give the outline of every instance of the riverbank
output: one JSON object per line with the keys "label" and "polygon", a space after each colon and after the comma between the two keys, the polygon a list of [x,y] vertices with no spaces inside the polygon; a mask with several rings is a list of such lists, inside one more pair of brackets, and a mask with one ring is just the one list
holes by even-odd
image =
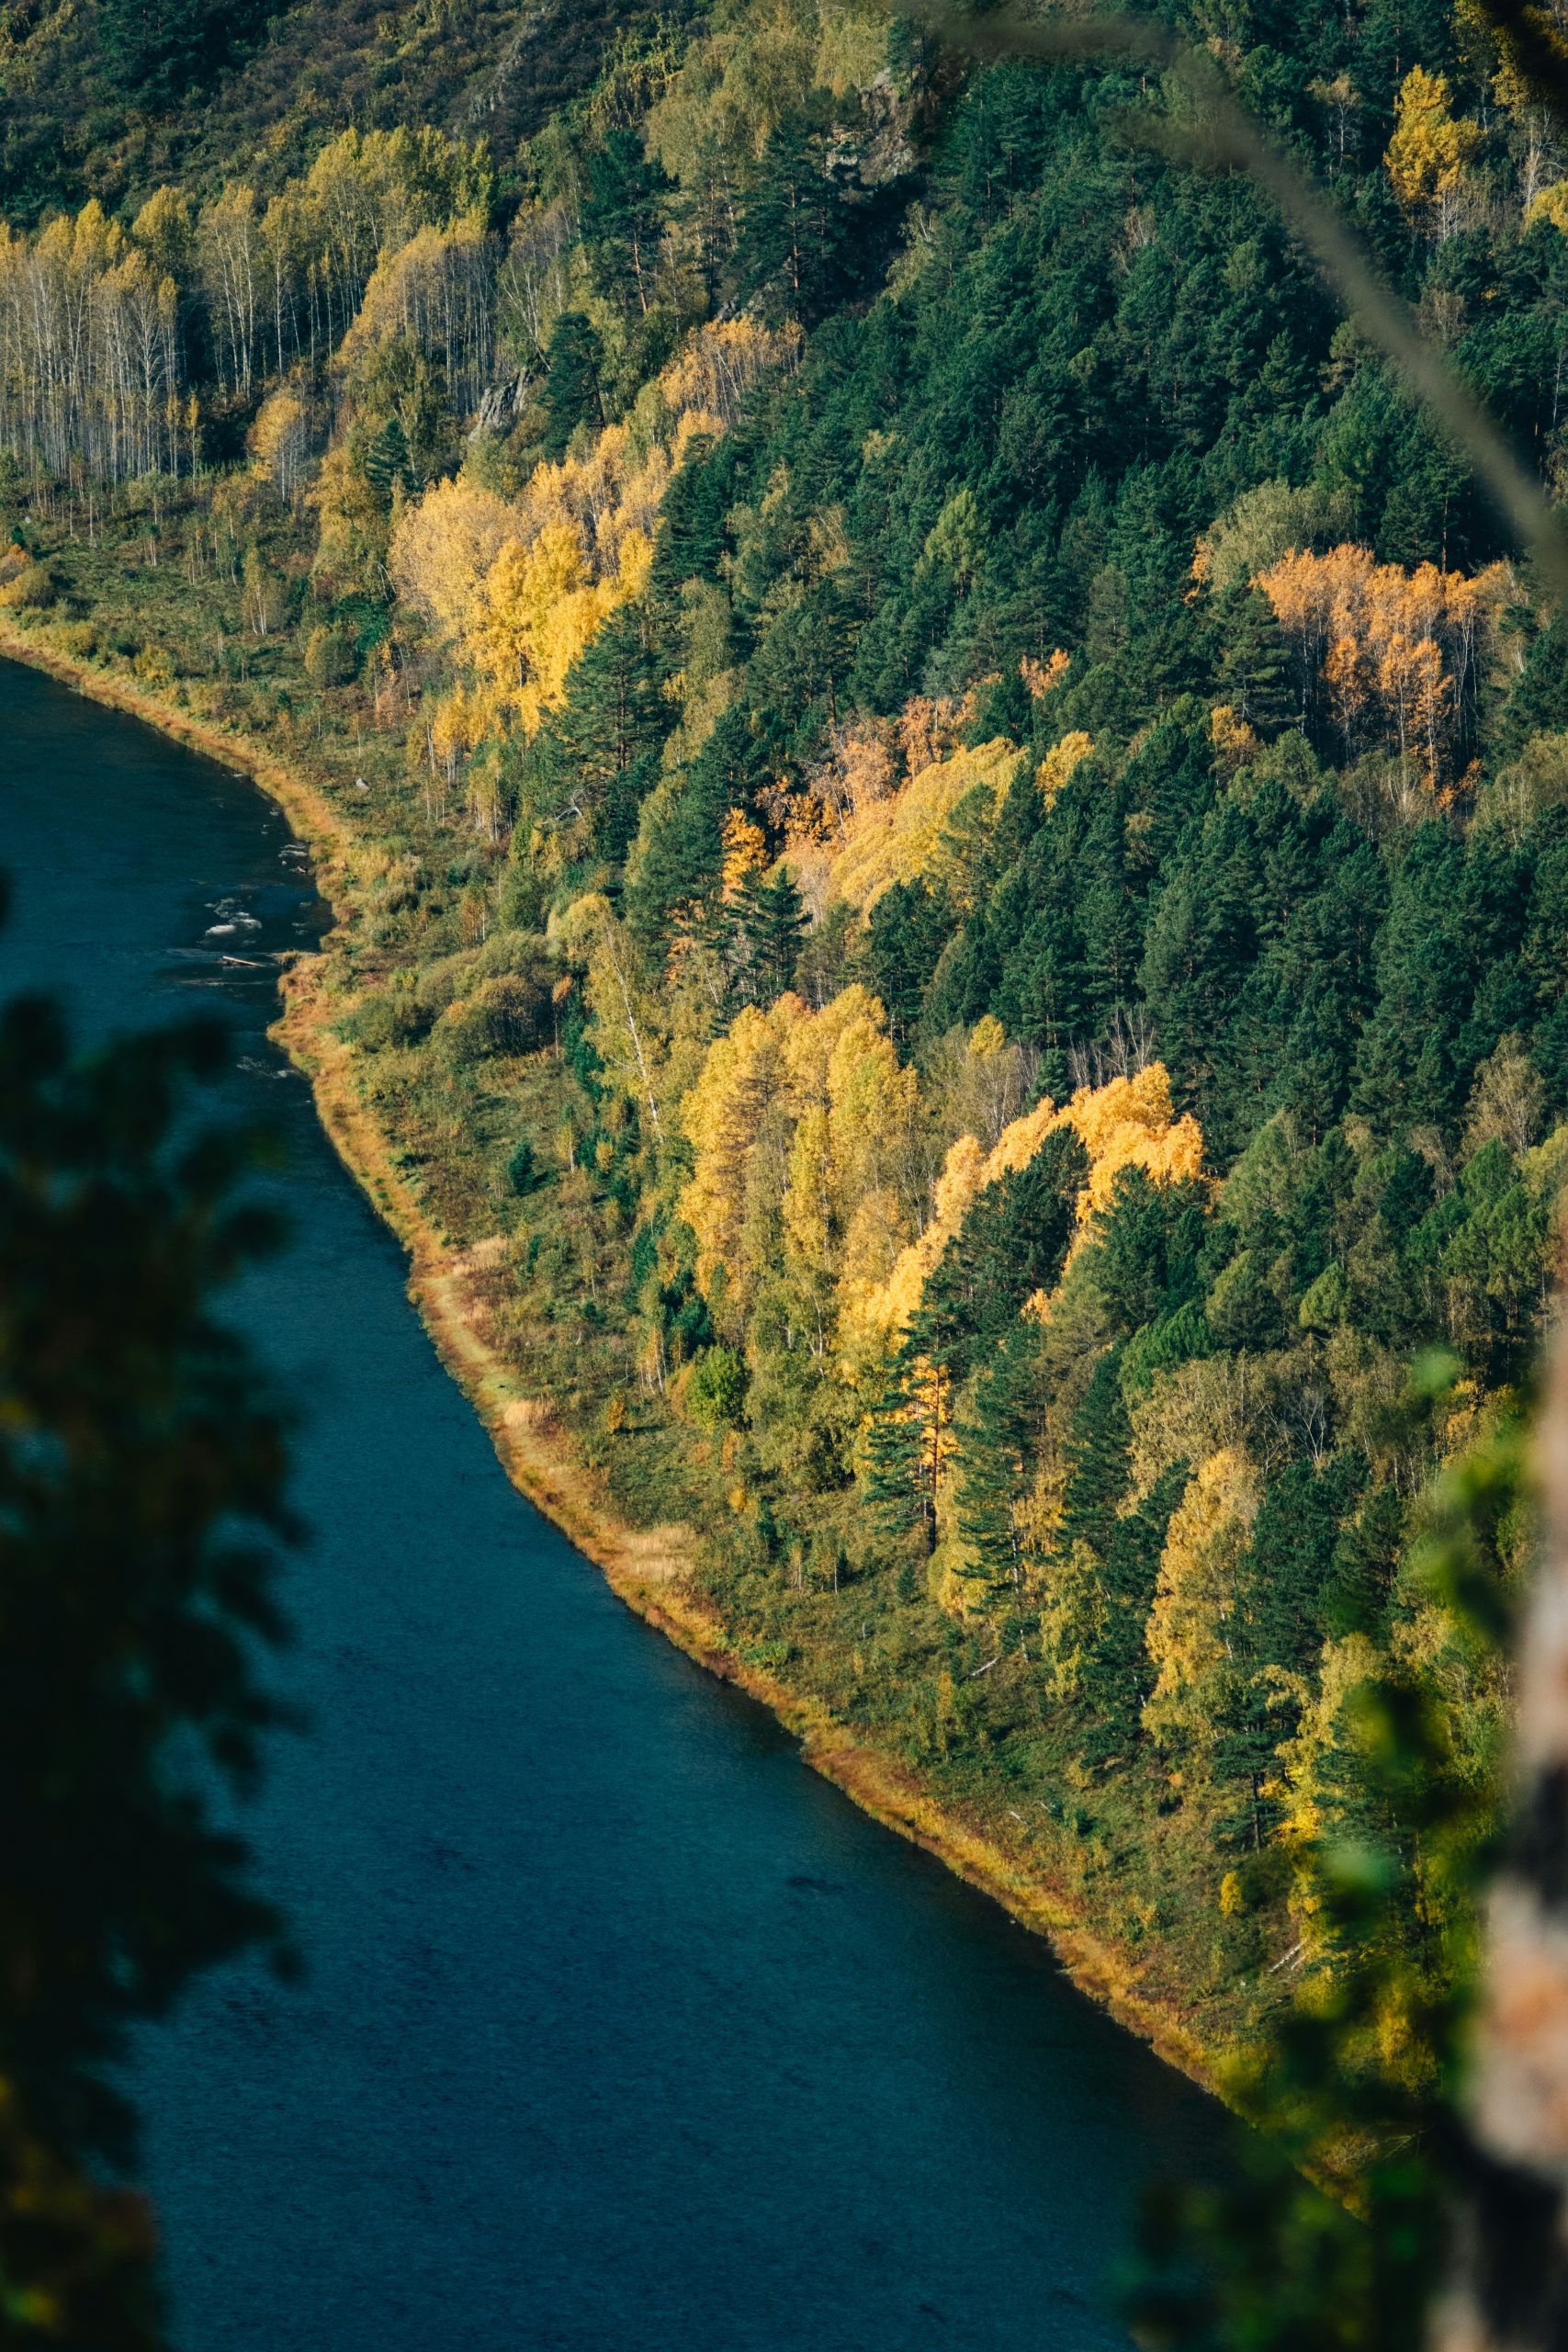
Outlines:
{"label": "riverbank", "polygon": [[[342,1159],[402,1242],[410,1260],[410,1292],[447,1369],[477,1410],[513,1483],[599,1567],[621,1600],[705,1668],[759,1700],[799,1739],[806,1760],[878,1821],[931,1853],[1032,1930],[1047,1936],[1074,1981],[1194,2081],[1217,2088],[1225,2052],[1208,2045],[1169,1997],[1152,1998],[1134,1983],[1122,1955],[1093,1933],[1071,1893],[933,1792],[911,1767],[859,1738],[826,1706],[742,1656],[733,1634],[692,1587],[686,1573],[694,1532],[679,1525],[637,1529],[620,1520],[554,1431],[549,1402],[530,1394],[492,1340],[481,1285],[483,1249],[462,1250],[441,1233],[399,1163],[397,1138],[355,1082],[355,1057],[336,1032],[344,1007],[326,988],[326,958],[303,958],[283,976],[284,1011],[274,1034],[310,1081],[320,1116]],[[315,858],[318,883],[341,934],[351,936],[359,916],[353,880],[359,855],[375,845],[356,838],[348,813],[296,766],[237,730],[176,706],[155,688],[74,656],[41,623],[23,628],[0,621],[0,650],[249,777],[277,804]]]}

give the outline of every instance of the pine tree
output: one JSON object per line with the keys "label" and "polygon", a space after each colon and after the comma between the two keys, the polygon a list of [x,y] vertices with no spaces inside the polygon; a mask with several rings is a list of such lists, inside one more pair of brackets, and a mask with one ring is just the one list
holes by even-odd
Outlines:
{"label": "pine tree", "polygon": [[864,1490],[881,1525],[890,1533],[918,1533],[928,1550],[934,1533],[936,1495],[948,1415],[949,1384],[943,1371],[921,1352],[919,1333],[910,1333],[890,1360],[871,1419],[864,1449]]}
{"label": "pine tree", "polygon": [[1030,1487],[1040,1441],[1043,1396],[1041,1361],[1044,1328],[1032,1317],[1017,1317],[977,1382],[968,1412],[957,1434],[957,1527],[987,1580],[998,1586],[1019,1581],[1022,1555],[1018,1510]]}
{"label": "pine tree", "polygon": [[664,224],[664,208],[671,186],[657,159],[648,154],[639,130],[617,124],[607,130],[603,144],[590,158],[587,188],[581,209],[581,234],[600,287],[615,301],[646,317],[653,300]]}
{"label": "pine tree", "polygon": [[1052,1289],[1058,1279],[1076,1227],[1077,1195],[1087,1175],[1088,1160],[1075,1133],[1065,1127],[1052,1130],[1030,1162],[982,1189],[926,1285],[921,1310],[927,1346],[957,1384],[1001,1340],[1026,1300],[1037,1291]]}
{"label": "pine tree", "polygon": [[580,311],[566,311],[558,319],[549,338],[546,357],[547,370],[544,401],[547,423],[541,453],[554,463],[564,458],[573,432],[580,424],[602,422],[601,382],[604,356],[600,337],[588,318]]}
{"label": "pine tree", "polygon": [[831,167],[829,134],[810,114],[798,112],[784,119],[770,136],[743,209],[735,262],[743,298],[767,303],[779,314],[814,323],[844,288],[852,216],[850,192],[839,185]]}

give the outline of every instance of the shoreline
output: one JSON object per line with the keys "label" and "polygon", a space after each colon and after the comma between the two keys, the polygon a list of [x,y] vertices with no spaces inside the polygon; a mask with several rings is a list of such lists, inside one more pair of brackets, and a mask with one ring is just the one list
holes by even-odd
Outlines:
{"label": "shoreline", "polygon": [[[473,1261],[437,1233],[394,1164],[388,1136],[356,1092],[352,1052],[333,1034],[321,955],[297,958],[280,972],[281,1012],[270,1033],[310,1082],[318,1117],[347,1170],[400,1240],[409,1259],[407,1291],[446,1369],[479,1418],[512,1485],[604,1574],[618,1599],[705,1668],[758,1701],[798,1740],[803,1759],[865,1812],[996,1902],[1029,1931],[1044,1936],[1071,1981],[1201,2088],[1222,2097],[1215,2057],[1170,2007],[1130,1990],[1119,1958],[1085,1928],[1072,1903],[1036,1873],[1026,1872],[1000,1844],[933,1797],[907,1766],[857,1739],[819,1702],[791,1690],[737,1656],[720,1622],[682,1589],[683,1528],[629,1529],[598,1505],[568,1456],[549,1443],[547,1418],[487,1339],[467,1283]],[[345,881],[352,865],[352,838],[324,791],[250,741],[61,650],[40,629],[21,629],[0,618],[0,652],[246,777],[275,802],[312,855],[316,882],[341,933],[355,921]]]}

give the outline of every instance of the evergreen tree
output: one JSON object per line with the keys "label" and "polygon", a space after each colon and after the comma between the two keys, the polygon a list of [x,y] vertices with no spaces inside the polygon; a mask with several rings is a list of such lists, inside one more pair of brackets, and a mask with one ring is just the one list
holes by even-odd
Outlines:
{"label": "evergreen tree", "polygon": [[1077,1544],[1084,1544],[1102,1566],[1110,1556],[1120,1506],[1128,1491],[1131,1426],[1121,1381],[1122,1350],[1116,1345],[1100,1355],[1084,1398],[1074,1415],[1066,1451],[1068,1469],[1057,1551],[1066,1556]]}
{"label": "evergreen tree", "polygon": [[1032,1294],[1055,1285],[1076,1227],[1077,1198],[1088,1170],[1082,1146],[1069,1128],[1048,1133],[1038,1153],[1022,1168],[998,1180],[979,1193],[926,1285],[921,1316],[923,1342],[958,1385],[1006,1334],[1020,1308]]}
{"label": "evergreen tree", "polygon": [[942,898],[923,879],[913,882],[897,881],[878,898],[871,911],[861,957],[868,985],[885,1005],[891,1035],[900,1042],[912,1036],[919,1021],[923,999],[952,930],[952,919]]}
{"label": "evergreen tree", "polygon": [[573,432],[582,423],[600,424],[603,414],[601,390],[604,355],[599,334],[584,313],[570,311],[561,313],[551,332],[546,354],[547,372],[544,395],[547,426],[540,454],[558,463],[565,455]]}
{"label": "evergreen tree", "polygon": [[1263,1500],[1238,1580],[1231,1633],[1239,1673],[1236,1712],[1217,1728],[1213,1764],[1218,1781],[1235,1789],[1239,1804],[1228,1825],[1229,1834],[1258,1851],[1279,1814],[1275,1802],[1265,1795],[1265,1782],[1278,1776],[1278,1750],[1294,1734],[1299,1711],[1289,1695],[1315,1657],[1321,1638],[1321,1598],[1328,1584],[1342,1525],[1368,1476],[1363,1458],[1347,1452],[1320,1467],[1309,1462],[1292,1463],[1271,1484]]}
{"label": "evergreen tree", "polygon": [[1128,1764],[1142,1736],[1142,1713],[1156,1681],[1145,1635],[1170,1520],[1187,1482],[1188,1465],[1182,1461],[1169,1467],[1134,1510],[1117,1517],[1111,1528],[1099,1575],[1100,1607],[1097,1637],[1079,1662],[1078,1757],[1089,1768],[1102,1771]]}
{"label": "evergreen tree", "polygon": [[1110,1206],[1100,1220],[1095,1272],[1100,1292],[1115,1323],[1128,1335],[1177,1310],[1197,1295],[1200,1284],[1198,1256],[1204,1238],[1202,1193],[1195,1182],[1158,1187],[1141,1168],[1129,1168],[1117,1176]]}
{"label": "evergreen tree", "polygon": [[864,1447],[863,1489],[880,1525],[891,1534],[918,1534],[928,1550],[934,1532],[936,1494],[947,1423],[949,1386],[944,1372],[921,1354],[918,1334],[911,1333],[892,1356],[870,1419]]}
{"label": "evergreen tree", "polygon": [[793,986],[801,941],[808,926],[800,897],[787,868],[782,866],[768,879],[750,884],[745,893],[750,969],[754,977],[757,1001],[770,1002]]}
{"label": "evergreen tree", "polygon": [[620,305],[646,317],[654,299],[671,183],[656,157],[648,155],[641,131],[628,126],[613,125],[589,160],[588,183],[581,211],[581,233],[601,289]]}
{"label": "evergreen tree", "polygon": [[1017,1317],[978,1377],[966,1416],[957,1430],[957,1529],[973,1551],[980,1576],[995,1586],[1018,1583],[1022,1555],[1019,1512],[1032,1481],[1041,1433],[1043,1326],[1032,1317]]}
{"label": "evergreen tree", "polygon": [[1271,607],[1259,589],[1248,584],[1226,592],[1219,601],[1220,651],[1215,674],[1218,699],[1233,707],[1237,718],[1264,736],[1294,723],[1301,714],[1289,680],[1286,649]]}
{"label": "evergreen tree", "polygon": [[742,299],[761,301],[776,314],[814,323],[847,288],[853,215],[852,189],[841,183],[834,165],[829,130],[815,109],[786,115],[769,137],[744,202],[734,263]]}

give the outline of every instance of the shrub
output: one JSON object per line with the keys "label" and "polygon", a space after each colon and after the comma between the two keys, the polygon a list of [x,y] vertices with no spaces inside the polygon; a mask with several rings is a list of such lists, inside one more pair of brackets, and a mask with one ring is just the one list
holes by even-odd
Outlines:
{"label": "shrub", "polygon": [[339,1033],[345,1041],[364,1050],[373,1051],[411,1046],[429,1032],[430,1016],[411,993],[394,989],[367,998],[339,1023]]}
{"label": "shrub", "polygon": [[686,1391],[687,1407],[693,1419],[704,1428],[716,1430],[738,1428],[743,1419],[748,1382],[747,1371],[739,1356],[728,1347],[718,1345],[708,1348],[695,1362]]}
{"label": "shrub", "polygon": [[76,659],[89,659],[97,651],[99,639],[96,626],[87,621],[73,621],[62,626],[58,632],[58,641],[65,654]]}
{"label": "shrub", "polygon": [[310,631],[304,652],[304,666],[308,678],[318,689],[342,685],[353,675],[355,664],[353,649],[341,631],[322,623]]}
{"label": "shrub", "polygon": [[155,686],[168,686],[174,683],[175,670],[173,658],[167,649],[149,642],[135,658],[132,664],[134,674],[142,681]]}
{"label": "shrub", "polygon": [[458,1066],[491,1056],[524,1054],[536,1049],[549,1034],[549,992],[534,975],[505,974],[483,981],[473,995],[452,1005],[440,1022],[442,1043],[449,1059]]}
{"label": "shrub", "polygon": [[6,599],[13,606],[23,609],[42,609],[54,602],[57,591],[53,577],[47,565],[35,560],[24,566],[10,584]]}

